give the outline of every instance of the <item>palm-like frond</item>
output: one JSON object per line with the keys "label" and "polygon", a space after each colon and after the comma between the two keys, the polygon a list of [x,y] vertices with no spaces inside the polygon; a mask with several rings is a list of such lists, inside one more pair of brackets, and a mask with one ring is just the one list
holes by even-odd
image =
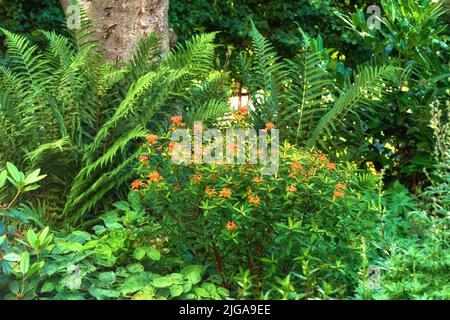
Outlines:
{"label": "palm-like frond", "polygon": [[327,134],[329,138],[339,129],[351,128],[355,122],[365,116],[369,116],[374,107],[381,107],[382,84],[387,82],[388,78],[394,75],[396,69],[391,66],[367,66],[358,73],[352,86],[343,94],[338,98],[332,107],[328,109],[326,113],[320,118],[307,142],[308,147],[316,144],[323,133]]}

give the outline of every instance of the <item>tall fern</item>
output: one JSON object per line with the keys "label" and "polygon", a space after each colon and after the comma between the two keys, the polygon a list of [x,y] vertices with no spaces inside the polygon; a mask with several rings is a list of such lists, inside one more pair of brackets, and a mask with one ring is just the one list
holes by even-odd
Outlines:
{"label": "tall fern", "polygon": [[337,88],[333,78],[328,69],[321,38],[312,39],[300,29],[304,40],[304,46],[294,59],[280,61],[270,44],[253,26],[251,33],[254,53],[252,65],[253,74],[247,77],[246,87],[250,89],[257,114],[262,114],[261,118],[268,120],[275,119],[280,130],[282,136],[291,142],[311,147],[318,147],[327,150],[336,145],[336,141],[358,139],[365,136],[365,122],[376,112],[382,110],[380,103],[384,85],[390,77],[394,76],[395,68],[387,65],[376,66],[371,64],[364,67],[356,74],[352,83],[346,86],[342,90]]}
{"label": "tall fern", "polygon": [[68,222],[74,222],[101,209],[106,195],[113,196],[126,187],[140,140],[150,130],[156,131],[166,125],[169,114],[180,113],[188,117],[187,121],[202,120],[213,121],[228,111],[225,92],[227,83],[225,74],[215,71],[213,67],[214,45],[214,33],[196,37],[166,55],[160,54],[158,36],[151,34],[139,43],[132,58],[121,67],[103,60],[100,48],[92,40],[90,21],[83,19],[82,28],[68,37],[51,32],[42,32],[49,43],[43,52],[23,37],[1,29],[7,40],[9,48],[9,66],[0,66],[0,162],[10,161],[27,167],[40,167],[48,174],[42,195],[53,212],[60,214]]}

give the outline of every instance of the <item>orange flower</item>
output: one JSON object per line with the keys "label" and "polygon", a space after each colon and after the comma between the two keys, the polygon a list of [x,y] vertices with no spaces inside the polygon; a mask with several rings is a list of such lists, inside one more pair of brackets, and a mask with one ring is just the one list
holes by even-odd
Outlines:
{"label": "orange flower", "polygon": [[152,134],[148,135],[146,137],[147,142],[151,145],[155,144],[158,140],[160,138],[156,135]]}
{"label": "orange flower", "polygon": [[338,191],[342,191],[346,190],[347,186],[346,188],[346,185],[340,182],[336,185],[335,189]]}
{"label": "orange flower", "polygon": [[132,190],[138,191],[140,188],[145,186],[145,182],[144,184],[143,182],[139,180],[136,180],[132,182],[131,186]]}
{"label": "orange flower", "polygon": [[253,182],[258,183],[260,183],[264,181],[263,178],[259,177],[255,177],[254,179],[253,177]]}
{"label": "orange flower", "polygon": [[275,128],[275,125],[271,122],[270,122],[266,124],[265,130],[268,131]]}
{"label": "orange flower", "polygon": [[179,127],[183,127],[187,125],[184,123],[182,123],[183,117],[181,116],[172,116],[171,119],[173,125]]}
{"label": "orange flower", "polygon": [[173,150],[177,147],[178,143],[174,141],[172,141],[169,143],[168,150]]}
{"label": "orange flower", "polygon": [[329,163],[327,166],[327,170],[331,171],[335,169],[336,168],[336,164],[334,163]]}
{"label": "orange flower", "polygon": [[147,165],[149,162],[149,155],[141,155],[139,158],[139,162],[142,164]]}
{"label": "orange flower", "polygon": [[322,154],[316,154],[315,157],[318,161],[323,162],[328,162],[328,159],[326,155]]}
{"label": "orange flower", "polygon": [[154,171],[150,173],[149,177],[149,181],[150,183],[159,181],[163,179],[161,175],[156,171]]}
{"label": "orange flower", "polygon": [[198,184],[202,181],[203,177],[201,174],[198,173],[194,175],[195,176],[190,177],[190,179],[194,184]]}
{"label": "orange flower", "polygon": [[209,198],[212,198],[215,194],[216,196],[216,192],[214,188],[207,187],[205,190],[205,192]]}
{"label": "orange flower", "polygon": [[248,191],[247,189],[247,195],[250,196],[251,196],[253,192],[250,188]]}
{"label": "orange flower", "polygon": [[238,108],[239,112],[239,113],[244,114],[244,115],[249,113],[249,109],[246,107],[242,106]]}
{"label": "orange flower", "polygon": [[290,185],[286,187],[286,191],[290,193],[293,193],[297,191],[297,187],[293,185]]}
{"label": "orange flower", "polygon": [[292,163],[291,166],[291,170],[293,171],[300,170],[302,169],[302,165],[298,162],[296,161]]}
{"label": "orange flower", "polygon": [[341,192],[337,191],[333,191],[335,192],[333,193],[336,198],[343,198],[341,199],[345,198],[345,194]]}
{"label": "orange flower", "polygon": [[230,198],[232,193],[230,189],[226,188],[224,188],[220,191],[219,196],[222,198]]}
{"label": "orange flower", "polygon": [[258,206],[260,203],[260,198],[257,196],[249,196],[249,203],[254,204],[256,206]]}
{"label": "orange flower", "polygon": [[228,221],[226,227],[227,230],[229,231],[233,231],[237,229],[237,224],[233,221]]}
{"label": "orange flower", "polygon": [[244,119],[244,115],[239,113],[235,113],[234,116],[235,119],[240,122],[241,121]]}

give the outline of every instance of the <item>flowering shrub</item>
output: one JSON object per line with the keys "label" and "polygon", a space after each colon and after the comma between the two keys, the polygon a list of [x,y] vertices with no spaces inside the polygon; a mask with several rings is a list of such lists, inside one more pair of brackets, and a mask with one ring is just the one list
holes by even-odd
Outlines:
{"label": "flowering shrub", "polygon": [[[149,135],[143,146],[137,171],[140,177],[131,184],[131,188],[140,195],[145,206],[151,208],[171,240],[172,249],[185,259],[191,259],[198,263],[211,263],[210,271],[224,287],[236,290],[241,297],[259,297],[264,293],[278,297],[278,291],[273,291],[276,281],[275,277],[288,276],[291,280],[289,298],[299,298],[313,296],[323,288],[340,296],[348,293],[347,289],[357,281],[357,271],[361,266],[360,247],[364,237],[369,237],[376,218],[363,196],[363,189],[374,189],[374,176],[360,174],[351,164],[335,164],[326,155],[297,149],[289,144],[283,145],[280,149],[279,171],[273,176],[261,176],[261,166],[252,164],[207,164],[175,165],[170,158],[178,142],[171,141],[172,130],[163,136]],[[180,118],[173,118],[174,128],[182,124]],[[274,128],[269,124],[266,130]]]}

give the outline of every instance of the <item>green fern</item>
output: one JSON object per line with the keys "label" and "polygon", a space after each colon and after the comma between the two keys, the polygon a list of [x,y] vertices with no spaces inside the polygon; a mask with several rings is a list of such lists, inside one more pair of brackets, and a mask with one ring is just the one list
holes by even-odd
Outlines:
{"label": "green fern", "polygon": [[101,51],[92,37],[90,21],[83,19],[82,28],[73,32],[70,38],[51,32],[43,32],[49,46],[42,52],[23,37],[1,29],[8,41],[10,61],[10,67],[0,66],[0,133],[2,137],[0,144],[0,161],[11,161],[26,167],[41,167],[48,175],[42,193],[49,208],[71,222],[79,221],[88,213],[94,214],[102,208],[102,202],[106,194],[120,194],[131,174],[133,162],[137,156],[135,152],[140,140],[150,130],[157,130],[166,124],[168,114],[183,113],[190,124],[195,120],[212,121],[227,112],[226,95],[226,74],[213,71],[214,33],[196,37],[164,56],[159,55],[159,41],[156,35],[150,35],[138,45],[132,58],[122,68],[103,60]]}

